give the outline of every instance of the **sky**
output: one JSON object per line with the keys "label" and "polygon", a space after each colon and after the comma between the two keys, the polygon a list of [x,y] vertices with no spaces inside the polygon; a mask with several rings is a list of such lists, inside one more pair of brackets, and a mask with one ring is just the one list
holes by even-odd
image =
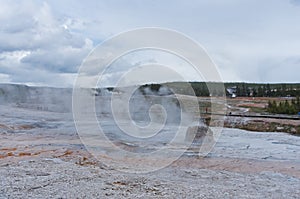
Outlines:
{"label": "sky", "polygon": [[[30,85],[64,87],[72,87],[80,65],[93,48],[105,40],[112,36],[132,29],[146,27],[158,27],[170,29],[181,32],[201,44],[216,64],[223,81],[268,82],[300,82],[300,0],[186,0],[94,0],[87,1],[71,0],[54,0],[48,1],[32,0],[0,0],[0,83],[20,83]],[[146,57],[131,56],[126,61],[125,57],[117,62],[123,67],[135,65],[145,59],[151,62],[161,62],[161,60],[168,60],[170,64],[181,64],[177,59],[167,56],[148,53]],[[113,69],[107,78],[114,76],[115,71]]]}

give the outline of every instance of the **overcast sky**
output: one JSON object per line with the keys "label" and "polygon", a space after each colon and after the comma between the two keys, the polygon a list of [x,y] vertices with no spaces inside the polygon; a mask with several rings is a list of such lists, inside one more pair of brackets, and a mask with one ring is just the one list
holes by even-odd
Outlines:
{"label": "overcast sky", "polygon": [[[83,1],[67,0],[36,1],[24,0],[0,0],[0,82],[25,83],[31,85],[42,85],[63,87],[72,85],[78,69],[82,61],[95,46],[112,35],[135,28],[152,26],[173,29],[183,33],[200,43],[207,51],[216,64],[224,81],[271,82],[300,82],[300,0],[186,0],[104,0]],[[152,60],[157,61],[154,56]]]}

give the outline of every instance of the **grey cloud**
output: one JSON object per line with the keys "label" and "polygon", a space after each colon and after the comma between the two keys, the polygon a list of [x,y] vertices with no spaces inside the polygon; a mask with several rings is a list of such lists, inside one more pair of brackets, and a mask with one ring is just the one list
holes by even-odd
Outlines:
{"label": "grey cloud", "polygon": [[34,51],[32,52],[28,55],[20,60],[22,64],[23,63],[29,64],[33,67],[36,67],[50,71],[57,72],[64,72],[73,73],[77,72],[77,70],[82,61],[87,55],[90,51],[92,46],[89,45],[87,40],[86,45],[80,48],[75,48],[68,46],[66,47],[62,46],[56,49],[51,50],[42,50],[44,49]]}
{"label": "grey cloud", "polygon": [[15,34],[21,32],[22,32],[25,30],[31,30],[35,28],[36,23],[32,18],[28,18],[28,16],[16,16],[18,17],[13,17],[8,20],[14,21],[14,23],[11,23],[11,22],[7,20],[8,21],[1,20],[2,25],[3,24],[0,29],[1,31],[1,32],[9,34]]}
{"label": "grey cloud", "polygon": [[[65,25],[65,21],[54,15],[51,8],[47,3],[31,2],[27,3],[27,1],[16,2],[4,1],[2,6],[7,9],[0,11],[0,72],[8,75],[10,80],[14,82],[27,83],[25,82],[45,83],[49,82],[49,85],[57,85],[55,78],[62,78],[59,74],[68,73],[75,73],[85,56],[90,52],[93,47],[93,42],[82,34],[78,32],[73,32]],[[24,55],[18,55],[23,52]]]}
{"label": "grey cloud", "polygon": [[2,51],[7,51],[22,50],[26,49],[31,50],[41,49],[40,48],[52,50],[61,46],[69,46],[79,48],[84,46],[85,42],[84,37],[83,39],[80,35],[72,34],[62,26],[56,25],[48,27],[43,27],[43,20],[38,22],[32,22],[33,26],[28,26],[20,24],[16,24],[12,27],[7,28],[0,32],[0,47]]}
{"label": "grey cloud", "polygon": [[291,4],[298,6],[300,6],[300,0],[290,0]]}
{"label": "grey cloud", "polygon": [[284,59],[278,60],[275,64],[271,65],[270,65],[269,69],[265,70],[265,74],[264,78],[268,81],[273,82],[278,82],[283,79],[284,80],[287,82],[299,82],[299,73],[300,59],[299,55],[298,57],[292,56],[294,57],[288,57]]}
{"label": "grey cloud", "polygon": [[[220,67],[220,72],[226,81],[299,81],[299,65],[296,60],[288,61],[290,57],[297,56],[297,52],[300,52],[300,26],[298,26],[300,16],[298,8],[291,5],[300,5],[300,0],[275,1],[271,0],[261,1],[242,1],[237,0],[219,1],[215,0],[207,1],[173,1],[169,0],[163,1],[118,1],[93,0],[84,3],[80,1],[66,0],[51,0],[44,4],[44,0],[30,1],[17,1],[1,0],[0,19],[0,73],[4,73],[7,80],[22,82],[41,82],[49,81],[49,85],[55,83],[53,79],[57,78],[63,80],[62,73],[74,73],[83,59],[93,47],[93,43],[99,42],[114,34],[134,28],[148,26],[164,27],[183,32],[204,46]],[[128,67],[136,62],[127,63],[124,59],[108,70],[106,74],[112,74],[119,72],[124,72]],[[31,52],[25,56],[11,56],[6,54],[20,51]],[[116,79],[111,75],[107,75],[107,78]],[[292,74],[285,69],[293,70]],[[35,71],[30,73],[25,71]]]}

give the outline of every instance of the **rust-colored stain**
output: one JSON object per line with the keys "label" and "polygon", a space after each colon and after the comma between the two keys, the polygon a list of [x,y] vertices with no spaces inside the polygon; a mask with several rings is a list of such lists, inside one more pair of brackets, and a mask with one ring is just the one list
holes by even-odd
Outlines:
{"label": "rust-colored stain", "polygon": [[27,152],[21,152],[17,155],[20,156],[31,156],[31,153]]}
{"label": "rust-colored stain", "polygon": [[70,150],[66,150],[62,155],[59,155],[55,157],[60,157],[72,155],[73,153],[74,152]]}
{"label": "rust-colored stain", "polygon": [[114,183],[113,181],[113,184],[119,186],[123,186],[127,185],[127,183],[119,181],[115,181]]}
{"label": "rust-colored stain", "polygon": [[1,148],[0,151],[16,151],[18,149],[16,148]]}
{"label": "rust-colored stain", "polygon": [[21,130],[29,130],[35,128],[31,125],[21,125],[16,127],[18,128],[16,129]]}
{"label": "rust-colored stain", "polygon": [[21,125],[11,126],[3,124],[0,124],[0,128],[2,128],[12,130],[29,130],[34,128],[35,127],[31,125],[27,125],[25,124],[26,125]]}

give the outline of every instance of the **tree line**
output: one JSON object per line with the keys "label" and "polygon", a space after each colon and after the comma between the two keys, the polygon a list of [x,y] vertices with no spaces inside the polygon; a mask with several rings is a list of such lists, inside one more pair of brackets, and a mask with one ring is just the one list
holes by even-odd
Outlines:
{"label": "tree line", "polygon": [[268,105],[268,109],[267,107],[268,112],[272,113],[281,114],[296,114],[300,112],[300,100],[299,96],[295,99],[297,100],[293,99],[291,101],[285,100],[285,102],[280,101],[278,104],[275,100],[273,101],[269,100]]}
{"label": "tree line", "polygon": [[[289,84],[285,83],[273,84],[265,83],[267,84],[259,83],[252,83],[234,82],[230,83],[210,82],[167,82],[169,83],[154,84],[150,84],[142,85],[139,89],[144,89],[149,86],[153,91],[157,91],[162,85],[167,87],[174,91],[174,93],[189,95],[204,96],[202,97],[213,96],[221,96],[227,93],[226,89],[234,87],[236,88],[236,96],[241,97],[286,97],[290,96],[291,97],[295,97],[300,96],[300,83],[291,83]],[[192,94],[191,92],[190,87],[194,90]]]}
{"label": "tree line", "polygon": [[293,97],[300,96],[300,84],[283,84],[285,83],[279,84],[268,84],[270,83],[264,84],[256,84],[240,83],[235,86],[237,87],[236,92],[237,96],[243,96],[264,97],[286,97],[288,96]]}
{"label": "tree line", "polygon": [[[194,90],[196,96],[220,96],[227,92],[226,89],[234,87],[236,88],[236,96],[241,97],[288,97],[286,96],[295,97],[300,96],[300,83],[292,83],[288,84],[284,83],[275,84],[265,83],[267,84],[259,83],[246,83],[240,82],[236,83],[236,82],[231,83],[209,82],[191,82],[187,83],[183,82],[174,82],[170,83],[164,83],[173,87],[179,88],[179,90],[183,95],[185,91],[184,86],[189,83]],[[181,91],[180,88],[184,88]]]}

